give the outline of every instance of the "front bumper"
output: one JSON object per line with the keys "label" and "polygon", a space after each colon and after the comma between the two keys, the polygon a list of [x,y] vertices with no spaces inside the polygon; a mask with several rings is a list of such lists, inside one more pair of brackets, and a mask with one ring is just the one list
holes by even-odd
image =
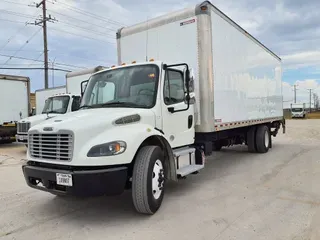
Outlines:
{"label": "front bumper", "polygon": [[14,137],[16,137],[16,142],[21,143],[27,144],[28,142],[28,135],[26,134],[18,134]]}
{"label": "front bumper", "polygon": [[[96,169],[88,170],[87,168],[82,170],[78,168],[68,170],[59,168],[55,165],[49,167],[45,166],[33,166],[28,163],[22,166],[23,173],[28,186],[37,189],[59,195],[70,195],[74,196],[85,197],[107,195],[119,195],[124,191],[127,180],[127,167],[123,167],[100,169]],[[72,186],[57,185],[57,174],[63,174],[70,174],[72,179]]]}

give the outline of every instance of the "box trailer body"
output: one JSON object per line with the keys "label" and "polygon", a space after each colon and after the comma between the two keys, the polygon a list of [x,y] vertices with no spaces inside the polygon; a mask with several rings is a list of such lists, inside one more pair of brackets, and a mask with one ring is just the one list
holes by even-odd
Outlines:
{"label": "box trailer body", "polygon": [[46,89],[38,90],[36,92],[36,99],[37,115],[22,119],[18,123],[18,128],[16,138],[16,142],[27,145],[28,143],[28,138],[27,133],[30,128],[47,120],[53,118],[57,116],[78,110],[80,105],[81,97],[81,83],[89,79],[92,74],[105,68],[101,66],[79,71],[74,71],[66,74],[66,85],[64,86]]}
{"label": "box trailer body", "polygon": [[281,72],[281,61],[278,57],[229,18],[210,4],[205,12],[196,8],[184,10],[163,16],[135,26],[123,29],[118,32],[118,64],[143,61],[151,59],[160,60],[167,63],[186,62],[192,67],[195,73],[195,93],[199,98],[197,102],[197,132],[211,132],[253,124],[258,121],[268,121],[272,119],[279,119],[283,117],[282,85]]}
{"label": "box trailer body", "polygon": [[101,66],[97,66],[95,67],[83,70],[78,71],[74,71],[66,74],[66,89],[67,93],[75,95],[80,95],[81,91],[81,83],[88,80],[92,74],[104,69],[107,69],[107,67]]}
{"label": "box trailer body", "polygon": [[0,74],[0,107],[1,105],[0,114],[0,141],[6,141],[10,142],[14,141],[15,136],[16,132],[16,123],[21,119],[29,116],[30,112],[30,80],[28,77],[20,76],[8,75]]}
{"label": "box trailer body", "polygon": [[304,103],[292,103],[291,106],[291,117],[294,118],[305,118],[306,114],[306,104]]}
{"label": "box trailer body", "polygon": [[60,87],[56,87],[45,89],[40,89],[35,91],[36,101],[36,114],[42,114],[43,109],[45,104],[45,101],[50,97],[56,94],[61,94],[66,93],[66,86],[58,86]]}
{"label": "box trailer body", "polygon": [[[22,167],[26,182],[30,187],[60,195],[92,196],[121,194],[125,189],[132,189],[132,200],[136,211],[145,214],[154,214],[161,206],[166,181],[177,181],[197,172],[205,167],[205,157],[224,147],[238,144],[247,146],[250,153],[267,153],[272,146],[272,136],[276,137],[281,126],[285,129],[282,107],[281,59],[246,32],[210,3],[206,1],[190,8],[165,15],[143,23],[121,29],[117,32],[118,65],[93,74],[87,83],[81,102],[81,110],[50,119],[31,128],[28,133],[29,140],[36,143],[28,147],[27,156],[28,162]],[[52,142],[50,148],[45,147],[47,140]]]}

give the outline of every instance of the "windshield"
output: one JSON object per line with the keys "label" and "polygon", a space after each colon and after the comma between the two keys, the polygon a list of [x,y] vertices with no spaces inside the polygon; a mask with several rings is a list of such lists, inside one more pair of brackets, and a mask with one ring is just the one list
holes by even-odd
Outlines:
{"label": "windshield", "polygon": [[54,96],[56,97],[51,97],[46,100],[42,113],[44,114],[49,113],[55,113],[62,114],[66,113],[68,106],[70,98],[69,96]]}
{"label": "windshield", "polygon": [[294,108],[293,107],[292,112],[302,112],[304,110],[301,108]]}
{"label": "windshield", "polygon": [[91,77],[86,88],[81,105],[84,107],[128,107],[151,108],[155,105],[159,73],[159,69],[157,65],[150,64],[148,65],[142,65],[126,67],[102,72],[94,75]]}

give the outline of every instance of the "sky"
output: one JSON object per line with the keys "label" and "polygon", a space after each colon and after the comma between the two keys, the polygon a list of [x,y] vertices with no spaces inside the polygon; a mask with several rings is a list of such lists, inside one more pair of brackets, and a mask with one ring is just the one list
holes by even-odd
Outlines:
{"label": "sky", "polygon": [[[193,0],[103,0],[47,0],[47,16],[53,19],[47,23],[48,31],[49,67],[72,71],[99,66],[110,66],[117,63],[117,56],[115,34],[119,28],[137,23],[153,17],[194,5],[201,2]],[[226,0],[212,0],[211,2],[280,57],[283,63],[283,85],[284,107],[288,107],[294,98],[293,85],[297,85],[297,102],[309,102],[309,88],[320,96],[320,24],[320,15],[317,11],[320,7],[320,0],[240,0],[236,1]],[[31,67],[36,68],[43,67],[43,41],[42,28],[34,23],[39,20],[42,15],[41,7],[37,8],[35,3],[31,0],[0,0],[0,28],[5,34],[0,34],[0,68]],[[6,70],[0,69],[1,73],[27,76],[31,78],[31,91],[44,88],[44,75],[43,70]],[[65,85],[65,71],[49,71],[49,87]]]}

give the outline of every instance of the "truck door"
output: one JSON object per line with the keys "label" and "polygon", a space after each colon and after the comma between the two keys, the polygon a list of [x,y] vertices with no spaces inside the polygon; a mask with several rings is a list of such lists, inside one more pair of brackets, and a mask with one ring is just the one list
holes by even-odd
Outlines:
{"label": "truck door", "polygon": [[164,71],[164,77],[162,83],[162,129],[166,137],[172,148],[190,144],[194,142],[194,106],[191,102],[188,109],[186,98],[186,92],[185,77],[184,72],[178,69],[169,68]]}

